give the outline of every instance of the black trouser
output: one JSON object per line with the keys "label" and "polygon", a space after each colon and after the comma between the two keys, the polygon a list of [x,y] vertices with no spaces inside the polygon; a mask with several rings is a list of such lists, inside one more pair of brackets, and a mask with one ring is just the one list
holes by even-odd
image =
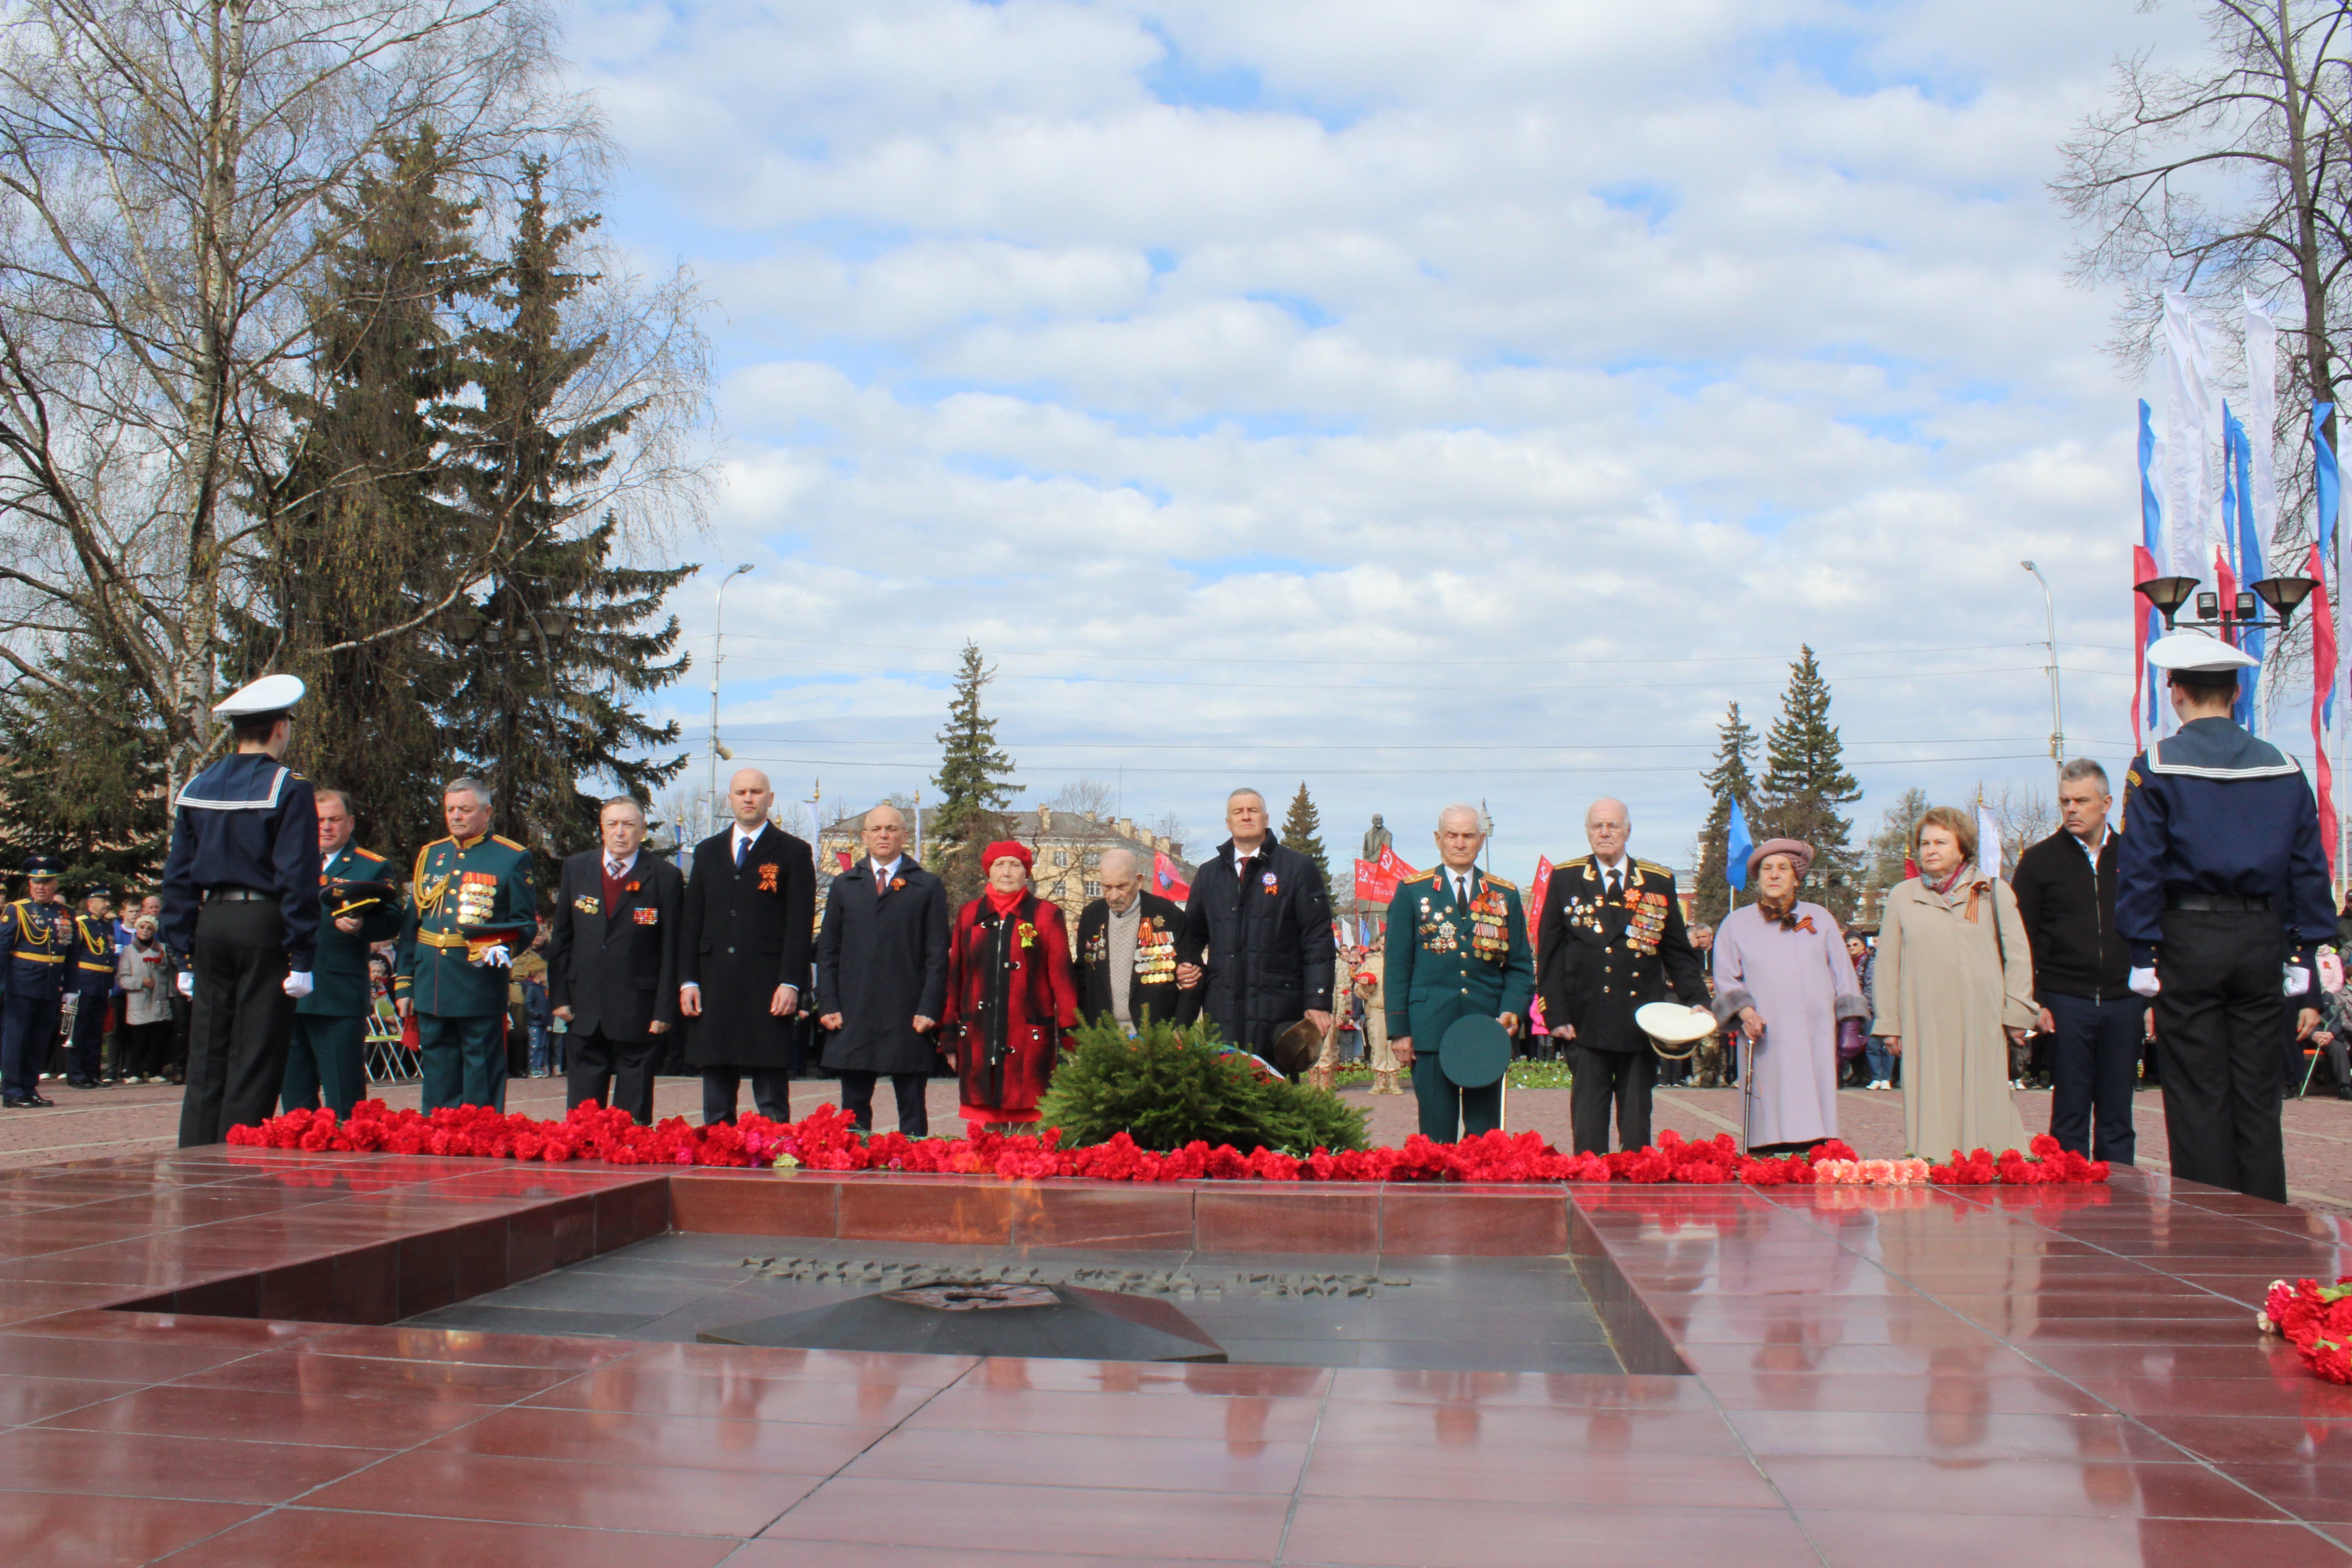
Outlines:
{"label": "black trouser", "polygon": [[666,1040],[658,1036],[639,1041],[615,1039],[600,1033],[573,1033],[567,1036],[569,1046],[566,1097],[567,1110],[592,1100],[627,1111],[639,1125],[650,1125],[653,1119],[654,1078]]}
{"label": "black trouser", "polygon": [[2174,1176],[2283,1203],[2286,1200],[2281,1112],[2280,1041],[2290,1006],[2280,987],[2287,946],[2275,912],[2169,910],[2164,913],[2155,1008],[2168,1146]]}
{"label": "black trouser", "polygon": [[51,1042],[57,1035],[61,1002],[56,999],[26,997],[10,994],[5,999],[5,1013],[0,1015],[0,1092],[12,1099],[30,1099],[36,1097],[38,1074],[44,1069]]}
{"label": "black trouser", "polygon": [[2057,1026],[2050,1040],[2054,1088],[2050,1131],[2063,1148],[2087,1157],[2129,1165],[2135,1161],[2134,1093],[2147,1002],[2127,991],[2100,1001],[2045,993],[2041,999]]}
{"label": "black trouser", "polygon": [[735,1123],[740,1082],[748,1077],[751,1084],[755,1110],[761,1116],[778,1122],[789,1121],[790,1071],[782,1068],[746,1068],[730,1065],[701,1068],[703,1124]]}
{"label": "black trouser", "polygon": [[169,1067],[172,1054],[173,1021],[168,1018],[143,1024],[125,1024],[119,1032],[119,1059],[124,1078],[161,1075]]}
{"label": "black trouser", "polygon": [[289,971],[281,916],[275,901],[208,902],[199,911],[190,963],[194,983],[187,1079],[178,1140],[181,1148],[221,1142],[233,1126],[261,1124],[276,1108],[292,1035],[295,1002],[282,989]]}
{"label": "black trouser", "polygon": [[86,1085],[97,1082],[103,1072],[103,1047],[109,997],[103,992],[93,994],[84,994],[79,998],[67,1048],[67,1070],[69,1082]]}
{"label": "black trouser", "polygon": [[1648,1047],[1630,1052],[1604,1051],[1570,1043],[1572,1080],[1570,1121],[1577,1152],[1607,1152],[1609,1145],[1611,1109],[1614,1104],[1620,1148],[1637,1151],[1651,1142],[1652,1096],[1656,1076],[1657,1058]]}
{"label": "black trouser", "polygon": [[[889,1073],[898,1116],[898,1131],[910,1137],[928,1135],[928,1114],[926,1101],[928,1072]],[[877,1072],[845,1068],[840,1070],[841,1107],[851,1113],[854,1123],[860,1131],[870,1131],[873,1124],[873,1099],[877,1079],[882,1076]]]}

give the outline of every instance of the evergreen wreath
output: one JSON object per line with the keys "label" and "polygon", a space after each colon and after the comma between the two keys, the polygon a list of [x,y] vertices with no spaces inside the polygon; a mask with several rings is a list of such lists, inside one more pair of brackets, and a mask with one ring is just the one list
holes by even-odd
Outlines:
{"label": "evergreen wreath", "polygon": [[1183,1029],[1149,1016],[1133,1039],[1108,1019],[1084,1024],[1068,1037],[1047,1093],[1038,1106],[1042,1126],[1060,1128],[1062,1147],[1101,1144],[1123,1131],[1143,1149],[1167,1152],[1196,1141],[1246,1151],[1261,1147],[1302,1157],[1319,1148],[1338,1152],[1368,1147],[1364,1113],[1328,1092],[1268,1074],[1253,1056],[1221,1046],[1208,1024]]}

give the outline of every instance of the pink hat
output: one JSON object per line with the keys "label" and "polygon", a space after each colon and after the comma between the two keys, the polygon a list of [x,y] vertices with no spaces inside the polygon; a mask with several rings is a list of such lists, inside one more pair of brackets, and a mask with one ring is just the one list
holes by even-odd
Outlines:
{"label": "pink hat", "polygon": [[1749,853],[1748,860],[1748,878],[1753,880],[1763,859],[1770,855],[1782,854],[1791,858],[1797,877],[1801,880],[1805,877],[1815,854],[1812,847],[1802,841],[1789,837],[1774,837],[1754,847]]}

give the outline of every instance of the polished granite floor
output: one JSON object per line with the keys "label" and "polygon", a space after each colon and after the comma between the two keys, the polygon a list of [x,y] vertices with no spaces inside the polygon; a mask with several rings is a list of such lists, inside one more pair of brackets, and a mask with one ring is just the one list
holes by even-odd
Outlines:
{"label": "polished granite floor", "polygon": [[405,1321],[415,1327],[690,1342],[702,1329],[843,1302],[897,1284],[895,1279],[828,1284],[765,1277],[745,1267],[746,1258],[910,1263],[971,1274],[997,1270],[1106,1289],[1090,1271],[1175,1273],[1189,1289],[1162,1295],[1221,1343],[1232,1363],[1311,1366],[1381,1366],[1439,1370],[1616,1373],[1624,1370],[1573,1268],[1564,1258],[1475,1258],[911,1246],[744,1236],[667,1235]]}
{"label": "polished granite floor", "polygon": [[[1705,1187],[1256,1191],[1218,1184],[1149,1193],[941,1179],[818,1181],[204,1150],[25,1173],[0,1185],[0,1563],[40,1568],[165,1562],[178,1568],[496,1563],[501,1568],[1100,1568],[1151,1563],[1563,1568],[1698,1556],[1750,1568],[1972,1568],[2018,1563],[2080,1568],[2352,1567],[2352,1391],[2315,1383],[2252,1327],[2252,1304],[2271,1277],[2352,1273],[2343,1221],[2133,1173],[2092,1191],[1769,1192]],[[1569,1253],[1613,1333],[1637,1311],[1691,1375],[1258,1365],[1171,1365],[835,1354],[353,1322],[358,1314],[417,1316],[683,1228],[779,1206],[832,1216],[837,1243],[1003,1246],[1017,1234],[1216,1234],[1262,1262],[1307,1234],[1462,1239],[1462,1252]]]}

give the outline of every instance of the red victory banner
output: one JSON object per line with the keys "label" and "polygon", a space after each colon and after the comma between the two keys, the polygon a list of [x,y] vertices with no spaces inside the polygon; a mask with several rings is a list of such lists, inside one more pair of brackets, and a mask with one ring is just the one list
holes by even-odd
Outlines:
{"label": "red victory banner", "polygon": [[1385,905],[1392,900],[1400,884],[1421,874],[1395,855],[1391,847],[1384,846],[1374,861],[1358,859],[1354,862],[1355,895],[1359,902]]}
{"label": "red victory banner", "polygon": [[1190,884],[1179,879],[1177,864],[1164,852],[1155,851],[1153,883],[1157,891],[1162,896],[1180,902],[1189,900]]}

